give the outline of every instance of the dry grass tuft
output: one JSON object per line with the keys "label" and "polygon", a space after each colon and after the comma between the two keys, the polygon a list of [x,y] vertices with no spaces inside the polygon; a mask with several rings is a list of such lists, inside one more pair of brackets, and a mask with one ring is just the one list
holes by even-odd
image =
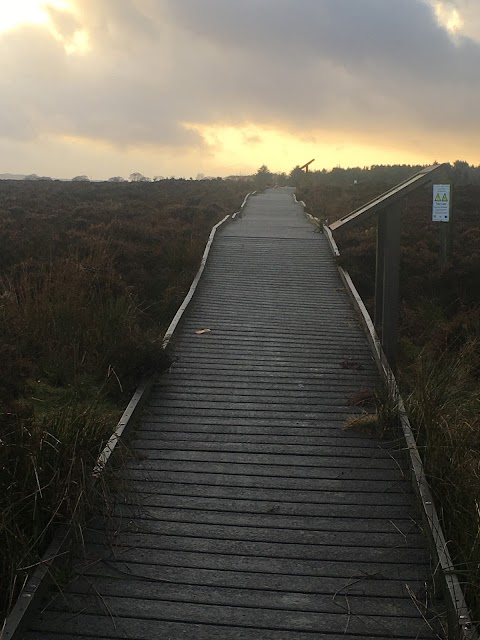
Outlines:
{"label": "dry grass tuft", "polygon": [[348,418],[344,426],[345,429],[353,430],[369,434],[376,437],[391,437],[396,438],[398,434],[399,419],[398,412],[398,405],[395,394],[387,385],[383,385],[374,390],[364,389],[355,394],[351,400],[352,404],[362,407],[365,412],[359,415],[354,415]]}
{"label": "dry grass tuft", "polygon": [[367,413],[356,416],[350,416],[345,423],[344,428],[346,430],[350,430],[373,435],[377,435],[380,429],[380,423],[378,413]]}

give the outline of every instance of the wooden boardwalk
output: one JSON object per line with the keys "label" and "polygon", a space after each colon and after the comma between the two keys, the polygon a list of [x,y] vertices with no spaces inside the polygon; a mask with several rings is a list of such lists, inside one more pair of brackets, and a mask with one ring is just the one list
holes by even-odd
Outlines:
{"label": "wooden boardwalk", "polygon": [[26,640],[105,638],[209,640],[295,640],[373,638],[421,639],[437,637],[420,614],[414,600],[423,601],[431,575],[430,562],[417,520],[412,491],[401,471],[405,462],[393,444],[344,429],[346,418],[360,410],[352,404],[354,395],[379,385],[368,343],[359,325],[323,236],[306,221],[301,206],[294,203],[292,190],[285,187],[250,198],[242,218],[223,226],[217,235],[203,278],[173,342],[174,365],[155,387],[145,416],[135,435],[136,456],[123,471],[128,491],[119,496],[110,521],[94,521],[85,533],[85,557],[79,552],[77,578],[32,622]]}

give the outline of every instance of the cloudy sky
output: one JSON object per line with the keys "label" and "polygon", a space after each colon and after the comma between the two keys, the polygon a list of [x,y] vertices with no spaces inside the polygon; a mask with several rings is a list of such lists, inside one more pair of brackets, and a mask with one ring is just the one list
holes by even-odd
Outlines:
{"label": "cloudy sky", "polygon": [[316,157],[316,168],[394,163],[428,163],[461,159],[480,165],[480,0],[0,0],[0,173],[34,173],[62,178],[82,174],[101,179],[138,171],[146,175],[185,176],[252,173],[264,162],[274,171],[287,171]]}

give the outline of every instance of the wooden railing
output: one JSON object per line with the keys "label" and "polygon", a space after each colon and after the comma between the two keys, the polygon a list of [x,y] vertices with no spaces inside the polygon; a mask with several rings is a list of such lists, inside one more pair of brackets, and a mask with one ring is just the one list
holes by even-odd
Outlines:
{"label": "wooden railing", "polygon": [[[401,215],[403,200],[409,193],[421,187],[433,183],[433,177],[445,179],[446,164],[428,167],[359,208],[329,225],[326,230],[331,240],[335,231],[360,224],[372,216],[377,216],[377,234],[375,288],[374,323],[375,327],[392,370],[396,368],[398,336],[398,321],[400,294],[399,290]],[[334,252],[339,255],[335,245]]]}
{"label": "wooden railing", "polygon": [[[400,253],[400,226],[402,199],[413,190],[437,181],[448,183],[447,165],[435,165],[427,168],[363,206],[328,226],[324,226],[323,230],[335,258],[339,258],[340,254],[333,235],[336,230],[361,223],[373,215],[377,215],[377,242],[375,296],[375,318],[373,322],[348,273],[339,265],[340,274],[364,327],[383,381],[398,409],[399,420],[405,441],[411,472],[412,483],[418,498],[423,522],[435,563],[435,576],[442,588],[445,604],[449,640],[480,640],[462,590],[462,576],[453,563],[434,502],[410,421],[396,381],[394,369],[396,365],[398,326]],[[452,240],[449,225],[442,224],[440,228],[440,248],[442,257],[447,242]]]}

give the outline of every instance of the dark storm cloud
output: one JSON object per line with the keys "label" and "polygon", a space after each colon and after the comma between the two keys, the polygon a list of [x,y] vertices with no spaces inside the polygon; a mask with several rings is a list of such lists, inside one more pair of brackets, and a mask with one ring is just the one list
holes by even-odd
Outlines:
{"label": "dark storm cloud", "polygon": [[[472,109],[478,106],[478,83],[472,80],[479,75],[480,49],[477,43],[467,39],[454,43],[445,30],[439,26],[429,5],[418,0],[387,2],[383,0],[306,0],[294,2],[287,0],[245,0],[240,4],[216,0],[184,0],[180,3],[169,0],[168,7],[179,28],[189,30],[192,36],[223,51],[222,59],[240,82],[247,101],[258,106],[265,104],[264,118],[270,110],[295,121],[296,113],[300,113],[310,126],[323,116],[335,121],[345,119],[347,123],[364,122],[368,127],[372,116],[388,122],[393,114],[418,122],[433,117],[432,111],[457,119],[459,96],[463,95]],[[227,97],[233,89],[232,82],[226,79],[227,92],[218,90]],[[302,92],[302,106],[297,92]],[[294,91],[288,92],[288,82]]]}
{"label": "dark storm cloud", "polygon": [[440,128],[445,137],[454,135],[468,143],[479,142],[477,115],[480,104],[480,47],[477,41],[460,37],[455,40],[438,24],[431,6],[423,0],[241,0],[75,0],[75,17],[51,11],[57,31],[68,40],[81,28],[89,34],[92,49],[88,55],[67,55],[62,45],[43,29],[30,27],[0,35],[0,95],[9,97],[0,103],[0,135],[16,138],[51,133],[100,139],[121,145],[201,146],[201,138],[182,123],[241,125],[252,121],[306,134],[311,128],[348,132],[384,140],[389,135],[397,139],[431,137]]}
{"label": "dark storm cloud", "polygon": [[183,28],[187,28],[201,38],[220,43],[225,48],[252,49],[259,53],[266,52],[273,53],[282,58],[292,56],[298,60],[305,56],[325,56],[347,64],[354,62],[368,62],[381,54],[383,60],[387,59],[396,63],[400,58],[407,59],[421,55],[432,57],[433,49],[441,51],[446,43],[446,34],[433,22],[431,8],[419,0],[403,0],[399,3],[382,0],[309,0],[294,2],[290,0],[244,0],[239,4],[220,0],[184,0],[180,2],[165,0],[170,13]]}

